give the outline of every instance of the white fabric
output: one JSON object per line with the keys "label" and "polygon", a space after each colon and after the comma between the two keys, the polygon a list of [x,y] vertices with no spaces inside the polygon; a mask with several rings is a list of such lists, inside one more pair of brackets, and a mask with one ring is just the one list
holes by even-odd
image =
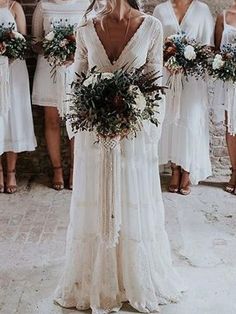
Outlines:
{"label": "white fabric", "polygon": [[[117,206],[113,213],[118,216],[114,224],[108,216],[112,209],[101,207],[100,201],[108,182],[102,181],[104,168],[102,164],[104,151],[96,141],[96,135],[88,132],[80,132],[75,135],[75,152],[73,189],[67,240],[66,263],[64,273],[57,288],[55,300],[63,307],[75,307],[80,310],[92,308],[93,313],[105,313],[119,310],[123,301],[129,301],[134,308],[141,312],[159,312],[159,304],[178,301],[183,287],[172,265],[168,238],[165,230],[164,211],[158,168],[158,139],[161,133],[161,126],[157,128],[149,123],[149,127],[139,133],[135,139],[131,140],[126,139],[122,140],[114,155],[121,160],[116,160],[112,167],[113,189],[113,193],[117,193],[115,201]],[[163,38],[161,24],[151,16],[145,16],[144,22],[126,46],[118,60],[112,65],[98,37],[92,21],[89,19],[87,26],[79,28],[76,64],[77,73],[86,72],[96,65],[101,72],[112,72],[123,67],[129,69],[133,67],[138,68],[145,65],[147,71],[162,71],[162,44]],[[106,240],[111,237],[114,241],[111,247]],[[161,119],[164,109],[162,101],[160,105]],[[106,216],[110,221],[104,225]]]}
{"label": "white fabric", "polygon": [[[163,126],[162,136],[160,142],[160,164],[165,164],[171,161],[177,164],[190,173],[190,179],[192,184],[196,184],[200,181],[211,175],[211,166],[209,152],[209,136],[208,97],[208,91],[207,82],[190,77],[187,81],[184,77],[182,80],[182,89],[180,102],[180,108],[178,108],[179,102],[179,97],[174,97],[177,101],[177,106],[173,98],[173,93],[167,90],[167,99],[166,114]],[[207,5],[201,1],[193,0],[185,16],[180,25],[175,15],[171,1],[166,1],[155,8],[154,14],[162,23],[164,31],[164,38],[181,31],[185,32],[188,37],[195,39],[203,44],[214,45],[214,23],[213,18]],[[163,74],[166,81],[168,80],[169,74],[166,69]],[[176,120],[176,114],[180,115]]]}
{"label": "white fabric", "polygon": [[6,113],[7,113],[10,108],[10,93],[9,74],[9,62],[7,57],[1,56],[0,57],[0,116],[5,114]]}
{"label": "white fabric", "polygon": [[[236,133],[236,84],[231,82],[224,82],[217,79],[214,86],[214,99],[212,103],[213,115],[213,120],[218,123],[225,121],[225,111],[227,111],[227,129],[230,134],[235,135]],[[227,24],[226,19],[226,11],[223,11],[224,29],[222,35],[221,46],[221,50],[224,45],[231,44],[235,44],[236,32],[236,27]]]}
{"label": "white fabric", "polygon": [[[61,105],[64,104],[65,90],[69,91],[69,84],[73,81],[74,64],[66,68],[64,67],[58,70],[58,80],[53,81],[51,73],[51,69],[52,69],[43,55],[39,55],[33,84],[32,101],[34,105],[58,107],[60,113],[64,112],[66,109]],[[33,17],[33,21],[32,30],[33,36],[40,40],[48,33],[52,30],[52,25],[57,22],[69,24],[80,24],[84,14],[89,5],[89,0],[71,0],[59,2],[54,0],[49,1],[45,0],[40,1],[35,10]],[[62,87],[63,80],[67,86]]]}
{"label": "white fabric", "polygon": [[[0,139],[0,155],[6,152],[12,151],[17,153],[24,151],[33,151],[36,146],[36,141],[34,133],[32,114],[30,97],[29,80],[28,73],[25,61],[20,60],[16,60],[9,65],[10,91],[10,108],[6,114],[0,119],[0,131],[2,131]],[[13,15],[8,8],[0,8],[0,24],[6,24],[4,25],[14,24],[16,30],[17,28]]]}

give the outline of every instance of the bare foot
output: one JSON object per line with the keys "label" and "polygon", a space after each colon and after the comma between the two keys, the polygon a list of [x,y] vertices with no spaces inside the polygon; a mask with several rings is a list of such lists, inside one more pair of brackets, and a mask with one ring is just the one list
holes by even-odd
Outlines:
{"label": "bare foot", "polygon": [[4,179],[3,170],[4,169],[0,168],[0,193],[4,193]]}
{"label": "bare foot", "polygon": [[230,180],[227,184],[225,188],[226,192],[230,193],[234,193],[232,192],[236,193],[236,169],[231,168],[232,173],[231,176]]}
{"label": "bare foot", "polygon": [[63,171],[62,167],[55,167],[53,168],[54,172],[52,184],[52,188],[58,191],[63,190],[64,188],[64,186]]}
{"label": "bare foot", "polygon": [[169,191],[172,193],[177,193],[179,189],[180,182],[181,176],[181,167],[179,166],[174,165],[170,168],[172,168],[172,175],[169,186]]}
{"label": "bare foot", "polygon": [[13,171],[7,171],[7,177],[6,188],[6,192],[9,194],[14,194],[17,190],[16,178],[16,174],[15,170],[11,170]]}
{"label": "bare foot", "polygon": [[191,191],[190,186],[190,177],[189,179],[190,175],[189,172],[185,171],[183,171],[182,174],[180,186],[180,194],[185,195],[189,195]]}
{"label": "bare foot", "polygon": [[72,190],[73,188],[73,167],[70,168],[69,184],[69,189]]}

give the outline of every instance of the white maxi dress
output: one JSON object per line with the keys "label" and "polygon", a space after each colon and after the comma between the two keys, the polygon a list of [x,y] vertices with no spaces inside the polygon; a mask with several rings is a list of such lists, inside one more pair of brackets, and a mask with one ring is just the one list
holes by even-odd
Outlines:
{"label": "white maxi dress", "polygon": [[[72,197],[70,212],[70,222],[68,230],[65,269],[57,289],[55,301],[64,307],[75,307],[79,310],[92,309],[94,313],[106,313],[119,310],[123,302],[128,301],[136,309],[141,312],[159,312],[159,304],[178,301],[183,287],[172,265],[169,242],[165,229],[164,210],[158,168],[158,142],[162,127],[157,128],[147,123],[144,130],[140,132],[134,140],[122,140],[116,157],[121,159],[116,169],[112,169],[116,174],[116,179],[113,183],[117,188],[114,192],[120,200],[120,206],[114,214],[113,220],[105,227],[108,234],[104,234],[104,225],[109,219],[108,214],[100,205],[100,197],[103,193],[104,185],[101,179],[102,150],[100,144],[95,144],[96,137],[93,133],[81,132],[75,135],[74,187]],[[97,66],[102,72],[112,72],[125,66],[128,70],[133,67],[138,68],[145,65],[147,71],[162,71],[162,44],[163,38],[161,23],[151,16],[145,16],[144,20],[115,63],[111,64],[104,48],[97,34],[92,20],[89,20],[86,26],[79,29],[78,35],[77,62],[76,71],[80,73]],[[112,246],[108,244],[106,235],[112,234],[115,229],[118,234]],[[164,111],[163,101],[160,105],[160,113],[159,119],[162,123]]]}
{"label": "white maxi dress", "polygon": [[[25,60],[16,60],[9,65],[9,77],[10,97],[9,102],[10,108],[4,115],[0,115],[0,155],[6,152],[13,152],[17,153],[27,151],[34,151],[37,144],[34,132],[29,85],[29,78]],[[17,31],[17,25],[9,7],[4,8],[0,8],[0,24],[6,25],[13,24]]]}
{"label": "white maxi dress", "polygon": [[[89,0],[41,0],[36,7],[33,17],[32,30],[34,38],[39,41],[52,30],[54,24],[64,24],[79,25],[89,5]],[[73,79],[74,73],[74,64],[66,68],[61,66],[57,71],[56,79],[52,79],[51,67],[42,54],[38,56],[36,71],[35,72],[33,84],[32,101],[34,105],[56,107],[59,109],[60,103],[63,102],[64,91],[68,88]],[[65,76],[62,81],[61,76]]]}
{"label": "white maxi dress", "polygon": [[[211,175],[211,167],[209,147],[209,120],[208,91],[207,82],[201,79],[197,80],[194,78],[188,78],[188,81],[183,77],[180,99],[179,117],[176,116],[176,105],[171,91],[167,92],[166,112],[159,149],[160,164],[165,164],[170,161],[179,165],[185,170],[190,172],[190,179],[192,184],[195,184]],[[160,20],[163,26],[164,34],[164,38],[182,31],[190,38],[195,39],[203,44],[214,46],[214,21],[208,6],[204,3],[197,0],[193,0],[188,9],[185,16],[180,24],[177,19],[171,1],[169,0],[155,7],[153,15]],[[169,73],[165,71],[164,76],[166,84],[169,77]]]}

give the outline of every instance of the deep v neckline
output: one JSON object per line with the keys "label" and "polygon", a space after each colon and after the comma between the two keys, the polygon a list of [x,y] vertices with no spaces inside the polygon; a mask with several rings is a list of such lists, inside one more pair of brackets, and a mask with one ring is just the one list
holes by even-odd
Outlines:
{"label": "deep v neckline", "polygon": [[173,17],[174,17],[176,23],[179,29],[181,30],[181,27],[184,23],[186,19],[189,15],[191,11],[196,0],[192,0],[192,1],[185,13],[181,21],[179,21],[175,13],[173,6],[171,2],[171,0],[168,1],[169,5],[169,8]]}
{"label": "deep v neckline", "polygon": [[127,42],[116,60],[112,61],[109,57],[107,51],[98,34],[95,26],[94,19],[92,19],[92,26],[94,33],[99,45],[100,46],[102,50],[104,55],[108,61],[111,66],[113,66],[118,63],[129,47],[130,45],[136,38],[144,26],[148,17],[148,15],[144,14],[144,16],[143,20],[134,33],[131,37]]}

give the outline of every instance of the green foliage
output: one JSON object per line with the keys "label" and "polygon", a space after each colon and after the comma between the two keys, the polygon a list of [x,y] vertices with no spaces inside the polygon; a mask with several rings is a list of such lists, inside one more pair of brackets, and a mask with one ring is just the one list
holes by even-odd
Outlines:
{"label": "green foliage", "polygon": [[[155,73],[148,74],[144,74],[143,68],[129,72],[123,69],[117,71],[112,74],[102,73],[97,72],[96,68],[93,68],[87,76],[84,74],[78,75],[78,79],[73,84],[73,93],[71,96],[71,104],[70,112],[67,116],[74,132],[83,131],[95,132],[101,136],[105,137],[124,136],[131,135],[136,136],[137,132],[141,130],[143,121],[148,120],[158,126],[158,102],[164,92],[164,88],[156,84],[157,77]],[[137,99],[141,94],[143,97],[143,103],[137,104]],[[139,107],[146,101],[146,104],[144,108]]]}

